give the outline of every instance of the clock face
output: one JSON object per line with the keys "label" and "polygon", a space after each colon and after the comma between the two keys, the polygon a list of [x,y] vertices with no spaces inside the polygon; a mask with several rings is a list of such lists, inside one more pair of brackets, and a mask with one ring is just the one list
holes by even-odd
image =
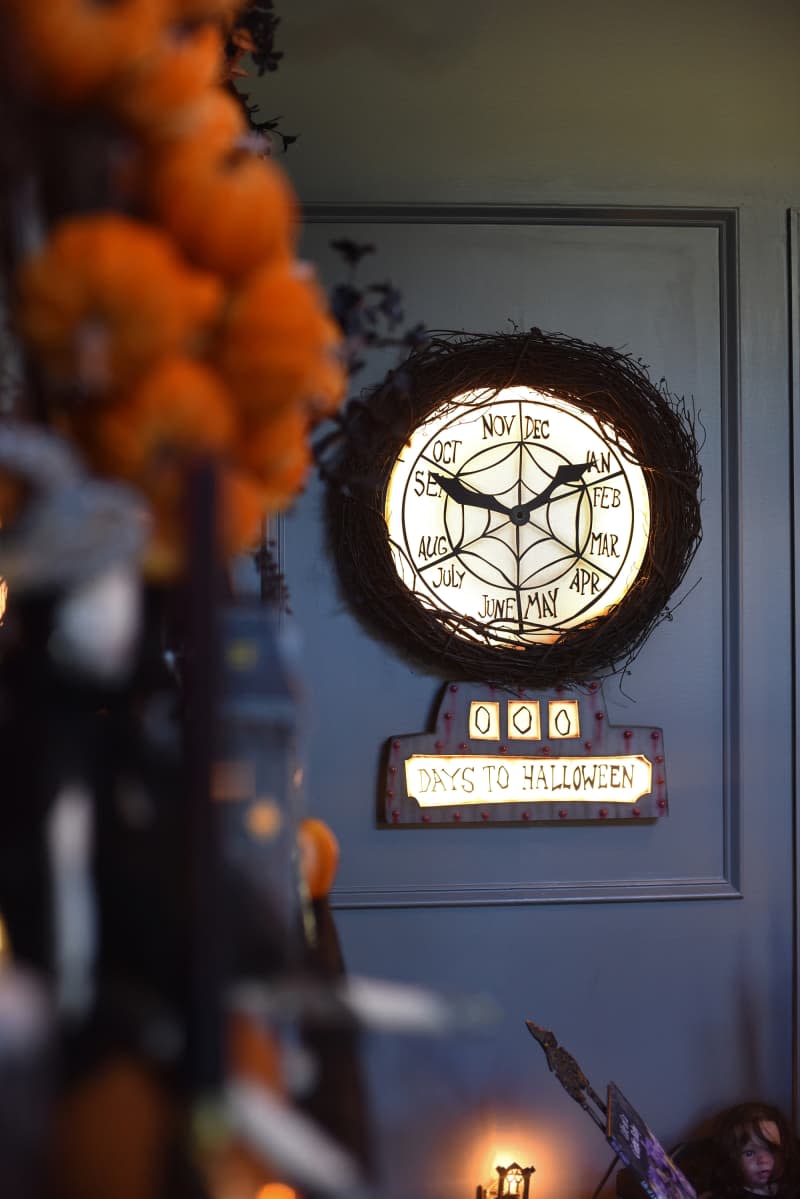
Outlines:
{"label": "clock face", "polygon": [[626,595],[640,571],[650,535],[650,506],[644,474],[618,430],[568,401],[520,385],[497,391],[469,391],[440,406],[413,430],[390,470],[384,512],[394,563],[400,581],[424,608],[453,615],[452,632],[463,639],[513,647],[555,641],[567,630],[579,628],[603,616]]}

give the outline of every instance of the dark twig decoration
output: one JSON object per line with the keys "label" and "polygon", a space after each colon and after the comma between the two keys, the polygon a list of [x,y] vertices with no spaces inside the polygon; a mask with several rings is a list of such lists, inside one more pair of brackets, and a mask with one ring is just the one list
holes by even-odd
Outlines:
{"label": "dark twig decoration", "polygon": [[350,239],[344,238],[332,241],[330,245],[340,256],[348,269],[348,278],[334,286],[330,294],[331,309],[345,337],[345,359],[348,373],[351,378],[366,365],[365,356],[372,350],[396,347],[407,353],[422,346],[427,336],[423,325],[419,322],[401,331],[405,316],[402,292],[389,281],[365,284],[356,277],[362,260],[375,252],[376,247],[370,243],[358,243]]}
{"label": "dark twig decoration", "polygon": [[539,1043],[545,1054],[548,1066],[569,1096],[579,1104],[591,1117],[604,1133],[606,1129],[607,1106],[592,1087],[587,1077],[573,1056],[559,1044],[553,1032],[526,1019],[525,1024],[531,1034]]}
{"label": "dark twig decoration", "polygon": [[[367,398],[352,401],[335,430],[317,447],[322,473],[329,486],[327,511],[329,537],[345,597],[358,617],[372,632],[386,638],[408,658],[446,678],[488,681],[517,688],[580,684],[627,668],[659,621],[670,617],[669,599],[683,579],[701,540],[700,475],[694,413],[669,393],[663,379],[654,385],[642,364],[617,350],[534,329],[526,333],[475,335],[444,333],[434,336]],[[528,385],[550,395],[573,401],[615,430],[644,472],[650,499],[650,534],[642,569],[624,599],[602,618],[565,632],[556,642],[511,648],[487,642],[481,622],[422,605],[400,581],[395,568],[384,517],[385,489],[394,459],[413,429],[435,409],[470,389],[498,390],[513,384]],[[464,629],[482,640],[464,640]]]}
{"label": "dark twig decoration", "polygon": [[276,49],[275,42],[280,19],[275,13],[273,0],[249,0],[239,10],[227,34],[225,46],[226,78],[228,89],[241,106],[249,127],[256,136],[263,138],[268,147],[273,145],[273,138],[280,139],[284,153],[297,140],[297,136],[284,133],[279,126],[282,117],[259,119],[260,105],[250,102],[250,95],[236,86],[235,81],[249,76],[250,71],[242,64],[247,55],[250,66],[255,66],[258,77],[277,71],[284,54]]}

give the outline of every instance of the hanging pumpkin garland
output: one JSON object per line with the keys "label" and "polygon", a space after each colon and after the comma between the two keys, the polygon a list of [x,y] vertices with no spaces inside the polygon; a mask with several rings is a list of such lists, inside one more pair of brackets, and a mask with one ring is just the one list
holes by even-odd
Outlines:
{"label": "hanging pumpkin garland", "polygon": [[8,0],[6,7],[6,35],[15,53],[9,57],[14,66],[17,83],[27,93],[38,98],[70,104],[83,104],[96,98],[103,89],[111,87],[129,69],[146,60],[151,53],[165,25],[168,11],[164,0],[112,0],[108,3],[97,3],[93,0],[47,0],[46,4],[31,3],[27,0]]}
{"label": "hanging pumpkin garland", "polygon": [[94,391],[125,387],[162,355],[200,346],[220,309],[224,289],[214,274],[197,272],[181,259],[173,243],[157,228],[112,212],[64,219],[54,230],[41,252],[24,260],[18,275],[18,323],[44,370],[59,384],[78,383]]}
{"label": "hanging pumpkin garland", "polygon": [[219,329],[213,357],[242,409],[249,417],[258,419],[286,406],[303,405],[311,412],[323,412],[338,405],[342,398],[344,379],[337,358],[340,340],[333,323],[324,310],[321,293],[314,279],[288,259],[275,263],[268,263],[252,272],[232,294]]}
{"label": "hanging pumpkin garland", "polygon": [[292,189],[281,169],[252,150],[241,108],[222,86],[224,37],[234,32],[237,3],[226,0],[49,0],[46,7],[10,0],[0,29],[21,65],[15,75],[20,106],[57,103],[113,129],[114,154],[123,154],[124,170],[110,175],[126,212],[115,210],[113,195],[106,210],[69,212],[47,229],[44,244],[21,260],[16,279],[16,322],[45,385],[47,418],[79,445],[99,473],[132,481],[146,495],[152,508],[154,533],[145,568],[151,578],[172,578],[182,570],[183,468],[198,455],[214,455],[221,471],[219,532],[225,552],[233,555],[255,544],[264,515],[286,507],[304,484],[311,460],[308,438],[313,425],[336,410],[345,394],[341,336],[307,267],[297,262],[298,206]]}
{"label": "hanging pumpkin garland", "polygon": [[261,263],[292,255],[297,231],[297,206],[285,176],[277,165],[256,157],[246,149],[236,145],[219,153],[193,137],[174,147],[154,164],[147,185],[149,209],[157,221],[166,228],[190,260],[231,280],[243,277]]}
{"label": "hanging pumpkin garland", "polygon": [[165,30],[151,53],[132,67],[109,96],[109,108],[140,135],[147,136],[149,129],[158,129],[171,114],[186,108],[203,97],[218,80],[223,47],[222,35],[216,25],[208,23],[199,25],[172,25]]}

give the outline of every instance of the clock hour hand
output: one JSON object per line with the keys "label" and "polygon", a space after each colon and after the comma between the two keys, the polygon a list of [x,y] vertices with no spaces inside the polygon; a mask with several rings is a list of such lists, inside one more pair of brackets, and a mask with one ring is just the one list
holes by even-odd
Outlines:
{"label": "clock hour hand", "polygon": [[433,477],[447,494],[458,503],[497,512],[506,515],[510,515],[510,509],[494,496],[484,494],[467,487],[457,478],[434,474]]}
{"label": "clock hour hand", "polygon": [[589,462],[585,463],[573,464],[565,463],[560,465],[547,487],[533,499],[522,505],[516,510],[521,514],[528,514],[547,503],[555,490],[562,484],[578,482],[589,467]]}

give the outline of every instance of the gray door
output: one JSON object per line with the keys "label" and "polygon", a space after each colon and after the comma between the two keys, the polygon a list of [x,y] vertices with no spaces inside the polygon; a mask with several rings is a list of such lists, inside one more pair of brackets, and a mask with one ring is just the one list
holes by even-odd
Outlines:
{"label": "gray door", "polygon": [[[536,1169],[534,1192],[553,1199],[591,1193],[611,1155],[600,1133],[560,1089],[523,1025],[526,1017],[552,1030],[577,1058],[599,1092],[613,1078],[666,1143],[680,1139],[721,1106],[755,1093],[788,1106],[791,1096],[792,893],[789,431],[785,389],[773,377],[756,396],[749,387],[764,343],[757,332],[746,342],[745,395],[739,386],[739,224],[735,210],[482,207],[318,207],[309,214],[304,250],[330,284],[343,273],[328,244],[340,236],[377,245],[361,269],[362,283],[389,278],[403,291],[408,318],[433,328],[488,332],[538,327],[629,351],[695,413],[703,473],[703,544],[670,612],[624,675],[605,681],[604,694],[612,722],[663,728],[671,814],[657,823],[507,828],[380,829],[375,819],[381,749],[391,736],[424,731],[444,680],[418,671],[361,629],[342,602],[324,542],[319,485],[314,483],[283,524],[284,559],[306,688],[307,806],[340,836],[343,862],[333,900],[349,966],[355,972],[431,985],[451,994],[488,996],[500,1014],[479,1033],[423,1043],[385,1035],[370,1038],[367,1052],[386,1193],[469,1194],[489,1177],[498,1147]],[[388,351],[372,375],[394,363]]]}

